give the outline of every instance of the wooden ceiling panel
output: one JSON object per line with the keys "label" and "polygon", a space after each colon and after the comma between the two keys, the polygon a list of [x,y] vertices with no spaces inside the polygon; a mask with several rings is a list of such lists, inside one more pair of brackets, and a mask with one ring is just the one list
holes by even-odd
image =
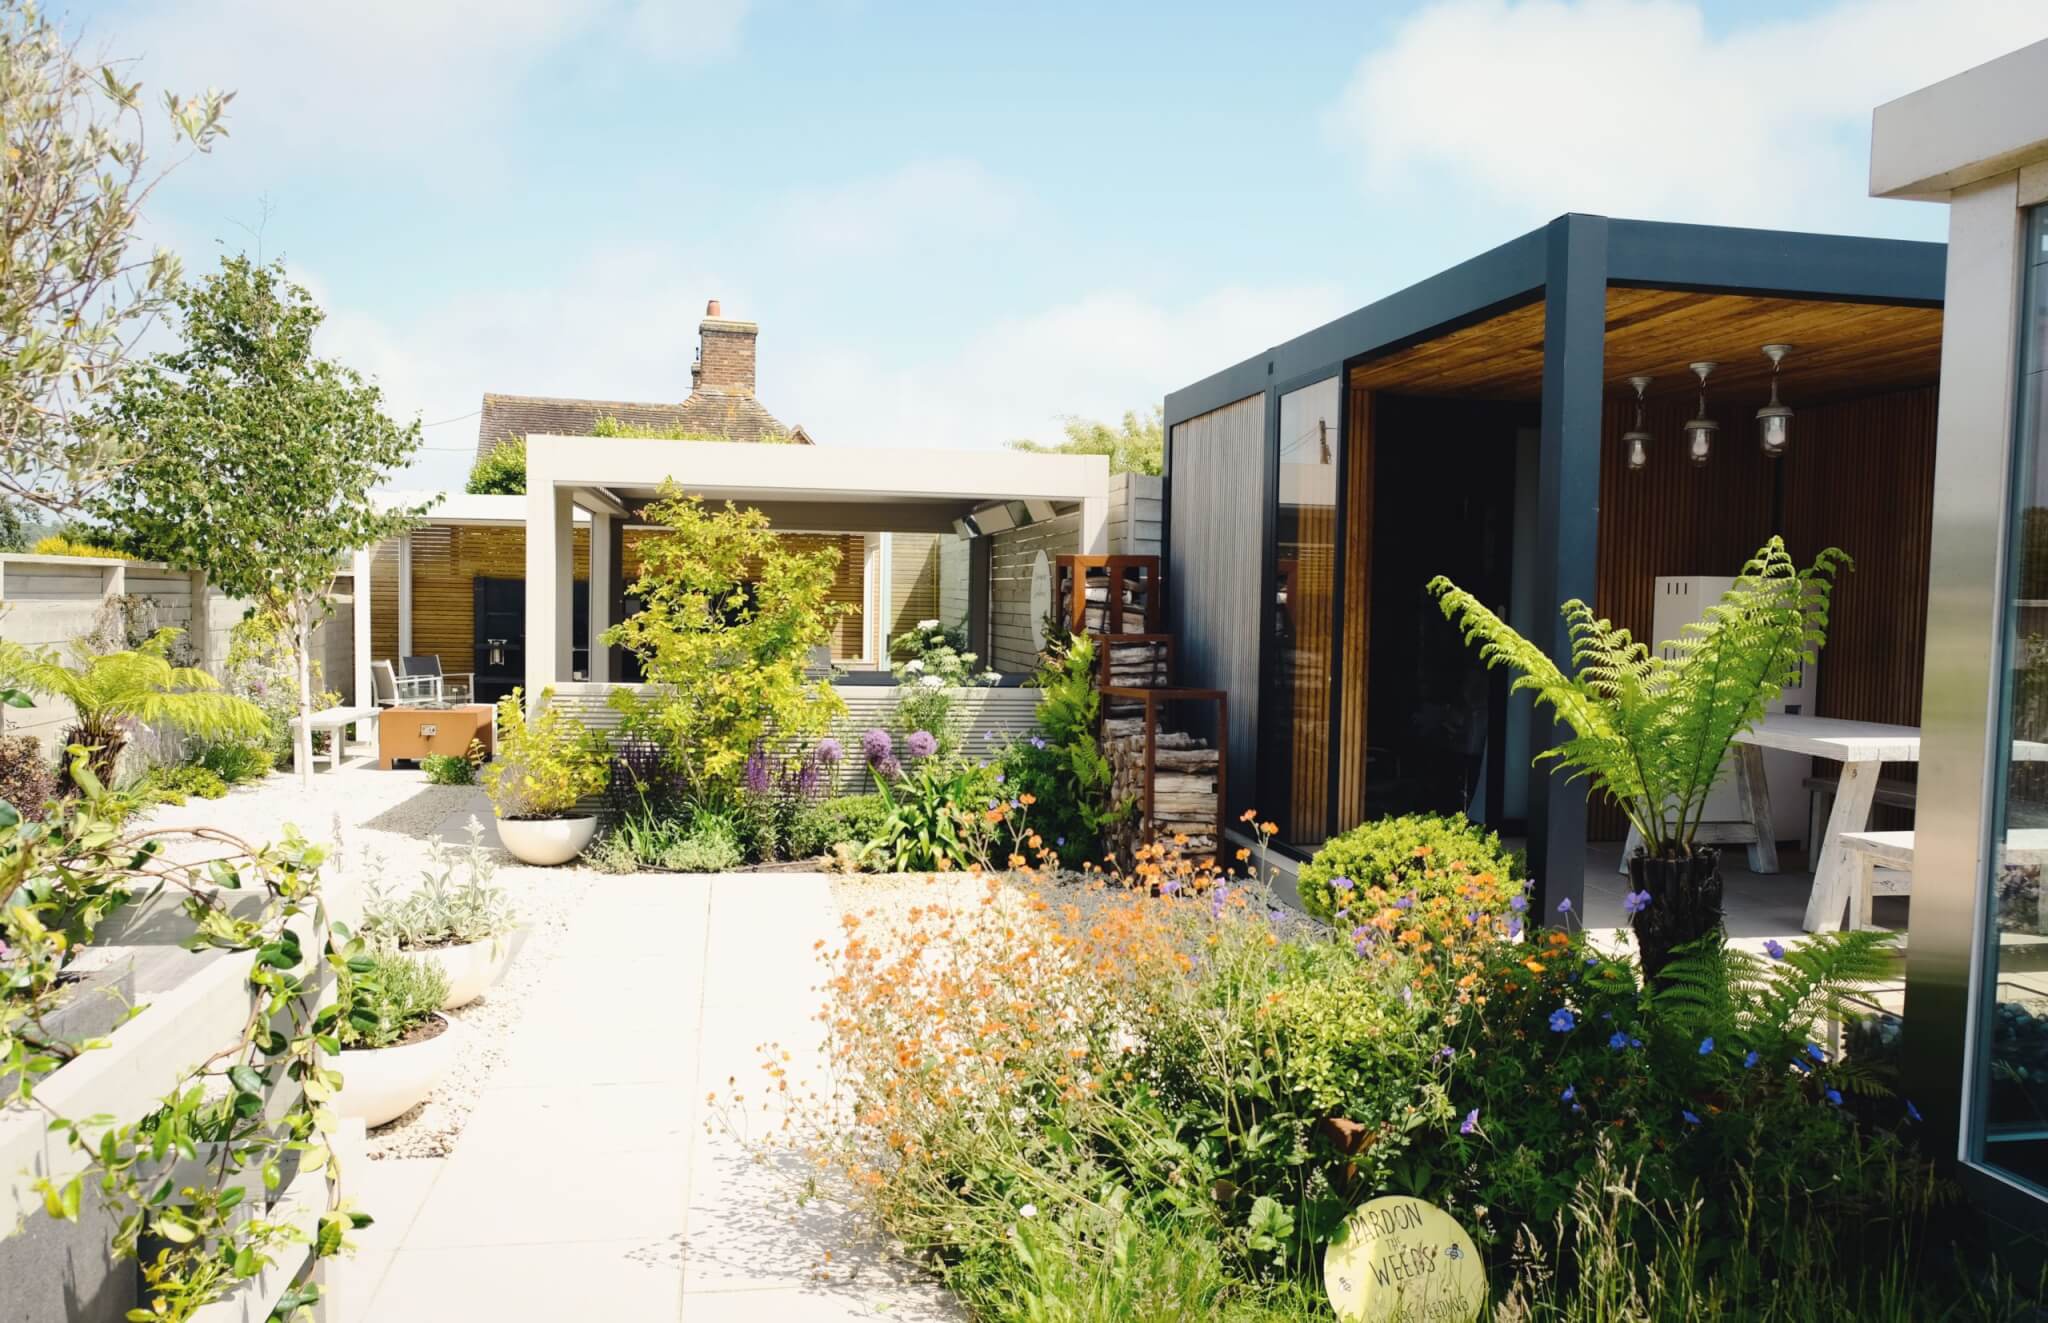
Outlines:
{"label": "wooden ceiling panel", "polygon": [[[1760,350],[1764,343],[1791,343],[1780,388],[1791,405],[1928,384],[1939,380],[1941,309],[1618,287],[1608,291],[1605,375],[1611,388],[1626,392],[1629,375],[1650,375],[1652,397],[1691,394],[1698,388],[1688,363],[1705,360],[1719,363],[1709,383],[1710,399],[1724,394],[1742,400],[1767,393],[1771,366]],[[1520,400],[1540,399],[1544,304],[1537,302],[1353,368],[1353,386],[1409,394]]]}

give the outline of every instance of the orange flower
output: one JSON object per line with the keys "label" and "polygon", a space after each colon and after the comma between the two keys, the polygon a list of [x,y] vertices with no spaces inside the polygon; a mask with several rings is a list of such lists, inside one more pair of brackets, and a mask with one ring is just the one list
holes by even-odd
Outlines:
{"label": "orange flower", "polygon": [[1028,791],[1018,796],[1019,801],[1022,805],[1029,806],[1036,803],[1035,796]]}
{"label": "orange flower", "polygon": [[1236,856],[1237,860],[1242,861],[1248,860],[1251,852],[1248,848],[1239,848],[1236,852]]}
{"label": "orange flower", "polygon": [[1542,963],[1532,958],[1522,961],[1524,967],[1537,974],[1543,974],[1546,968]]}

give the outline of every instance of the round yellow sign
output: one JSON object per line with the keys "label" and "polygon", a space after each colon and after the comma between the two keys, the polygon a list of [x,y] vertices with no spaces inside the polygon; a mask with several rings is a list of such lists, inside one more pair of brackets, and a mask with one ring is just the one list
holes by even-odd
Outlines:
{"label": "round yellow sign", "polygon": [[1325,1253],[1325,1286],[1337,1316],[1347,1323],[1474,1323],[1488,1298],[1484,1269],[1474,1243],[1460,1225],[1445,1211],[1415,1197],[1397,1196],[1375,1199],[1355,1209]]}

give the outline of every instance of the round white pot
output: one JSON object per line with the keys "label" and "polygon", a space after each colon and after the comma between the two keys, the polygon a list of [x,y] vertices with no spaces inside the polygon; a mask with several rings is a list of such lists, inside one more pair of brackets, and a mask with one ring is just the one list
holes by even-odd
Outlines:
{"label": "round white pot", "polygon": [[437,1014],[443,1032],[430,1039],[386,1048],[347,1050],[334,1061],[343,1076],[343,1086],[335,1103],[342,1119],[361,1119],[368,1128],[386,1124],[424,1101],[453,1064],[457,1049],[457,1032],[453,1024]]}
{"label": "round white pot", "polygon": [[595,835],[598,820],[593,816],[550,819],[499,819],[496,824],[499,837],[508,852],[523,863],[542,866],[558,865],[573,859],[587,846]]}
{"label": "round white pot", "polygon": [[451,1010],[468,1004],[482,995],[501,978],[518,946],[519,930],[514,930],[475,942],[406,952],[409,956],[434,963],[441,968],[448,985],[448,993],[439,1009]]}

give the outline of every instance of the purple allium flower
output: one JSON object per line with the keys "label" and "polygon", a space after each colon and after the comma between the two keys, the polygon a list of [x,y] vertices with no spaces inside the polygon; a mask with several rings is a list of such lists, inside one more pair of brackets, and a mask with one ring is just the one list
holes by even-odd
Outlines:
{"label": "purple allium flower", "polygon": [[900,762],[893,754],[884,754],[875,764],[875,769],[886,780],[896,780],[902,776],[902,768]]}
{"label": "purple allium flower", "polygon": [[1905,1113],[1909,1121],[1918,1123],[1923,1119],[1919,1110],[1909,1098],[1905,1103]]}
{"label": "purple allium flower", "polygon": [[1548,1022],[1551,1031],[1557,1033],[1564,1033],[1573,1030],[1576,1026],[1576,1020],[1570,1008],[1561,1007],[1551,1013]]}
{"label": "purple allium flower", "polygon": [[1829,1087],[1824,1094],[1825,1099],[1832,1105],[1838,1107],[1843,1106],[1843,1097],[1839,1090]]}
{"label": "purple allium flower", "polygon": [[825,766],[834,766],[843,758],[843,749],[840,741],[832,737],[827,737],[820,740],[814,748],[813,757],[818,764]]}
{"label": "purple allium flower", "polygon": [[1462,1135],[1471,1135],[1478,1130],[1480,1111],[1475,1106],[1464,1118],[1459,1128]]}
{"label": "purple allium flower", "polygon": [[1697,1115],[1688,1109],[1682,1109],[1682,1116],[1685,1121],[1692,1125],[1700,1125],[1700,1119]]}
{"label": "purple allium flower", "polygon": [[1633,916],[1639,914],[1648,907],[1652,899],[1651,894],[1646,890],[1625,893],[1623,904],[1623,908],[1626,915]]}
{"label": "purple allium flower", "polygon": [[868,729],[862,736],[861,743],[864,756],[871,765],[879,766],[884,759],[890,758],[893,752],[893,741],[886,730],[877,727]]}
{"label": "purple allium flower", "polygon": [[1528,904],[1527,897],[1520,895],[1516,895],[1509,900],[1509,908],[1517,913],[1526,911]]}
{"label": "purple allium flower", "polygon": [[1749,1069],[1754,1068],[1761,1056],[1757,1050],[1752,1049],[1747,1052],[1743,1060],[1743,1065],[1744,1069]]}
{"label": "purple allium flower", "polygon": [[938,743],[936,739],[930,732],[923,730],[916,730],[909,735],[906,742],[907,751],[910,757],[920,759],[928,757],[937,751]]}
{"label": "purple allium flower", "polygon": [[1785,947],[1775,939],[1765,941],[1764,948],[1767,954],[1774,960],[1782,960],[1785,955]]}
{"label": "purple allium flower", "polygon": [[1711,1055],[1715,1049],[1715,1040],[1711,1035],[1704,1038],[1699,1045],[1698,1050],[1699,1055]]}

